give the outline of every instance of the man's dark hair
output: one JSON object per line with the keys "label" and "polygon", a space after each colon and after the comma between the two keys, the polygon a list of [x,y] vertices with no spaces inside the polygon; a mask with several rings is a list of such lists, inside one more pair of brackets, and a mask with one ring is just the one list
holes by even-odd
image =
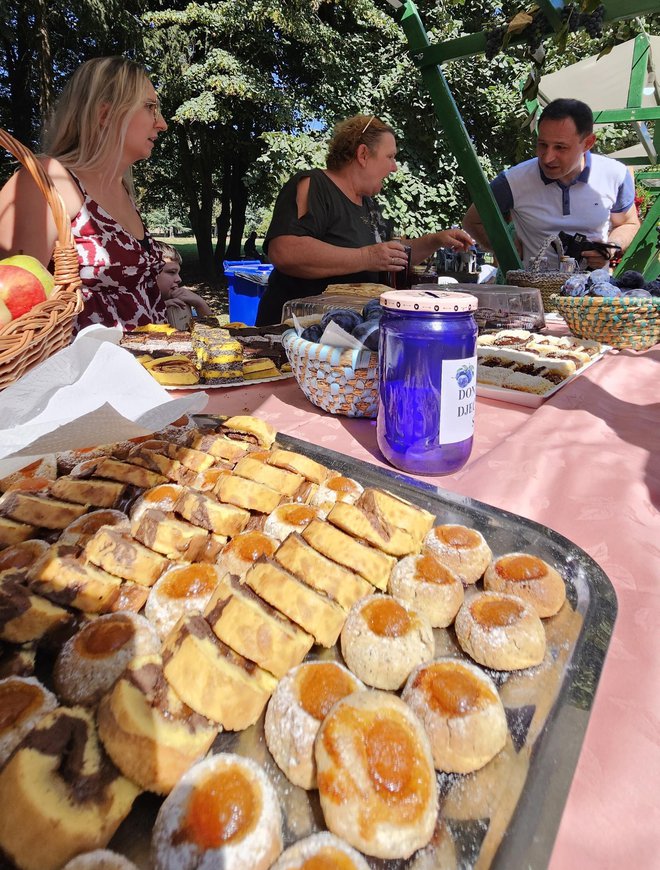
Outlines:
{"label": "man's dark hair", "polygon": [[539,119],[539,126],[545,120],[563,120],[570,117],[573,121],[581,139],[593,132],[593,114],[591,108],[585,103],[575,99],[561,98],[552,101],[544,108]]}

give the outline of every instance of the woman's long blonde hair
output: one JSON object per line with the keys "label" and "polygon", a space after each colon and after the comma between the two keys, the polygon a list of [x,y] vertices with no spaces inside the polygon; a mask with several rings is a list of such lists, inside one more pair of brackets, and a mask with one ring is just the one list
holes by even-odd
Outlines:
{"label": "woman's long blonde hair", "polygon": [[[44,130],[43,149],[46,154],[56,158],[65,166],[73,170],[100,171],[103,177],[112,177],[120,163],[128,126],[135,111],[144,101],[144,90],[148,79],[143,66],[129,59],[117,56],[91,59],[82,64],[67,83]],[[132,175],[129,167],[124,179],[132,190]],[[105,113],[102,119],[102,110],[105,106]]]}

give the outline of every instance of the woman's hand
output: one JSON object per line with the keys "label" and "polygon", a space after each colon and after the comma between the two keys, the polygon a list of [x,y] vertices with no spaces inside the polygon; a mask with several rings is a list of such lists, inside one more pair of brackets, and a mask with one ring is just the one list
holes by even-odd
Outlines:
{"label": "woman's hand", "polygon": [[367,246],[360,249],[363,257],[363,264],[362,271],[376,272],[401,271],[407,267],[408,263],[408,256],[406,251],[401,243],[397,241],[390,241]]}
{"label": "woman's hand", "polygon": [[475,240],[465,231],[459,228],[453,228],[447,230],[441,231],[436,234],[439,242],[438,247],[449,248],[454,251],[467,251],[471,246],[475,244]]}

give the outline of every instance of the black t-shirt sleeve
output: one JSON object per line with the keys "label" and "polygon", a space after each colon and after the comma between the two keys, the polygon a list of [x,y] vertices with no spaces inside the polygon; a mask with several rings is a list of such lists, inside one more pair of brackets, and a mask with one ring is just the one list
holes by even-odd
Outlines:
{"label": "black t-shirt sleeve", "polygon": [[[277,198],[271,221],[264,244],[264,251],[272,238],[284,235],[288,235],[323,239],[327,228],[326,214],[321,203],[312,173],[298,173],[285,184]],[[307,213],[298,218],[297,192],[299,183],[305,178],[310,178]]]}

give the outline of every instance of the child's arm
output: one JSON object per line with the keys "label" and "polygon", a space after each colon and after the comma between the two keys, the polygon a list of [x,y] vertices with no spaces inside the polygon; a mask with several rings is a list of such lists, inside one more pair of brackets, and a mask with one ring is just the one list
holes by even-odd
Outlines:
{"label": "child's arm", "polygon": [[213,311],[203,298],[186,287],[179,286],[174,288],[170,291],[169,298],[165,299],[166,304],[170,304],[185,303],[195,308],[198,314],[205,316],[213,315]]}

